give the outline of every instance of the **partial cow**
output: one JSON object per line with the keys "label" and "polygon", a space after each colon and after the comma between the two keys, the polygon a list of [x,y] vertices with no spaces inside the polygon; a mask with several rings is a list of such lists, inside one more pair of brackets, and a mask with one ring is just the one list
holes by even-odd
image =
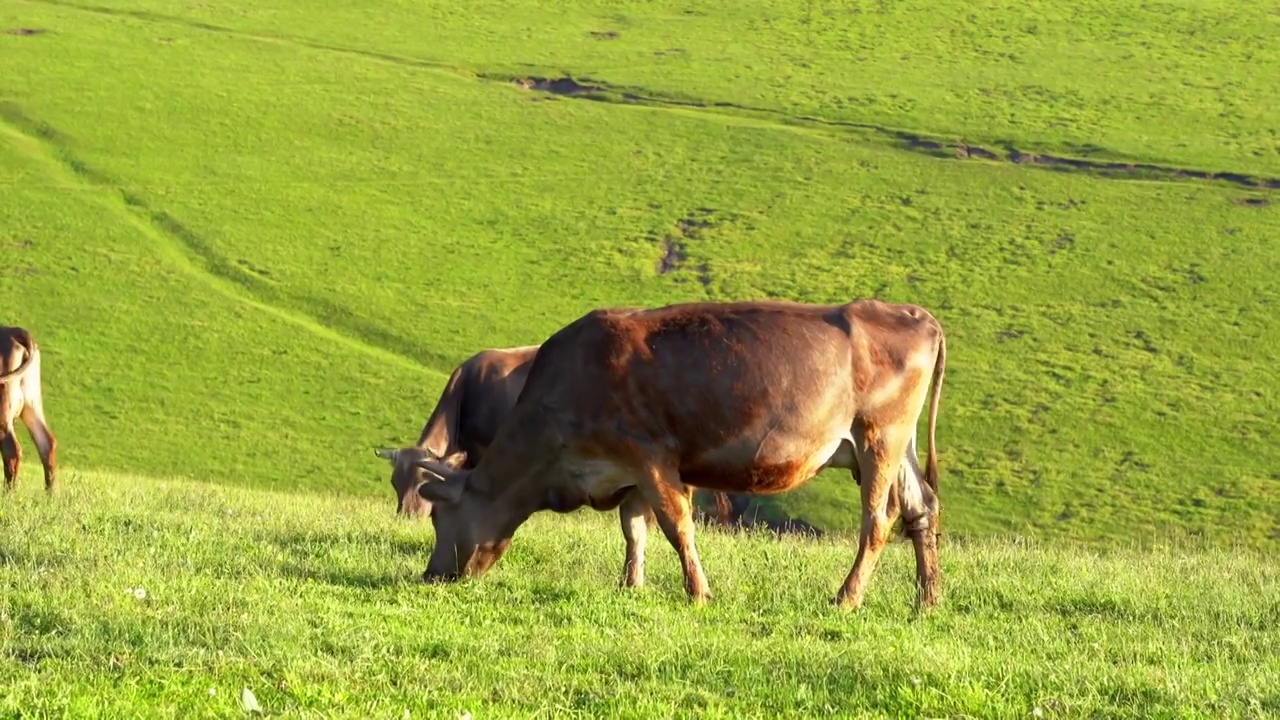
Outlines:
{"label": "partial cow", "polygon": [[418,464],[425,460],[431,460],[455,469],[468,469],[475,466],[516,402],[538,350],[538,345],[512,348],[484,350],[467,359],[453,371],[415,446],[401,449],[377,448],[374,453],[392,463],[391,483],[398,499],[397,512],[413,517],[431,515],[431,505],[416,490],[423,480]]}
{"label": "partial cow", "polygon": [[[432,503],[417,491],[420,484],[433,476],[424,473],[423,467],[437,462],[454,470],[475,468],[516,403],[538,350],[538,345],[513,348],[484,350],[469,358],[453,371],[415,446],[406,448],[377,448],[374,453],[392,464],[391,483],[398,499],[397,513],[415,517],[432,515]],[[622,505],[622,518],[627,544],[622,583],[626,586],[642,586],[644,577],[643,561],[647,530],[654,521],[654,514],[636,488]],[[721,512],[727,514],[728,502],[723,493],[715,493],[713,499]],[[635,522],[641,523],[636,528],[626,530]]]}
{"label": "partial cow", "polygon": [[34,441],[43,465],[46,491],[52,493],[56,486],[56,440],[45,419],[42,403],[41,370],[41,354],[31,333],[21,327],[0,327],[0,456],[3,460],[6,489],[12,492],[16,487],[22,454],[16,435],[15,420],[20,417]]}
{"label": "partial cow", "polygon": [[[608,309],[593,311],[564,327],[541,345],[516,406],[482,459],[469,471],[430,461],[421,465],[437,478],[417,487],[432,503],[437,542],[423,576],[427,582],[483,574],[504,554],[516,529],[535,512],[619,506],[629,543],[647,503],[682,561],[687,596],[696,603],[712,597],[695,546],[689,487],[767,495],[793,489],[827,467],[858,468],[863,512],[857,557],[836,598],[838,605],[859,607],[894,518],[900,511],[917,556],[917,607],[932,607],[939,591],[936,529],[939,515],[936,421],[945,366],[945,339],[941,326],[929,312],[917,306],[861,300],[839,305],[756,302],[679,304],[655,309]],[[916,458],[916,426],[926,398],[929,402],[927,464],[922,474]]]}

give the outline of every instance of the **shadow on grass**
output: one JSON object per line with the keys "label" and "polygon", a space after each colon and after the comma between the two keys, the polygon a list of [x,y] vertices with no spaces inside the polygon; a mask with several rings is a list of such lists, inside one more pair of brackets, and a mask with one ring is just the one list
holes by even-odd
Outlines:
{"label": "shadow on grass", "polygon": [[[371,590],[418,584],[435,541],[429,538],[419,539],[386,536],[372,531],[286,532],[259,535],[258,541],[279,550],[281,557],[279,572],[282,576],[305,581],[320,582],[328,585]],[[392,571],[387,569],[386,559],[394,559]]]}
{"label": "shadow on grass", "polygon": [[370,570],[369,571],[347,568],[325,568],[288,562],[279,569],[282,576],[303,581],[317,582],[332,586],[365,590],[376,590],[420,584],[420,574],[416,572],[390,573]]}
{"label": "shadow on grass", "polygon": [[258,536],[258,540],[295,556],[330,556],[347,553],[353,550],[365,550],[396,557],[427,557],[434,546],[434,538],[420,538],[391,537],[371,530],[351,532],[295,532],[265,533]]}

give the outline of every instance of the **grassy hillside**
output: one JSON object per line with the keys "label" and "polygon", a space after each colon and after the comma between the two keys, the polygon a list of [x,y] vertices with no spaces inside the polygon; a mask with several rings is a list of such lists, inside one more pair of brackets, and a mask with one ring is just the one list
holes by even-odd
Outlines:
{"label": "grassy hillside", "polygon": [[664,542],[650,545],[647,586],[632,594],[615,588],[624,548],[612,516],[588,512],[534,517],[489,577],[456,587],[428,587],[418,582],[432,542],[423,525],[395,521],[376,500],[316,497],[300,503],[296,494],[79,472],[69,478],[67,495],[52,504],[31,488],[5,503],[0,533],[0,715],[95,717],[241,717],[239,694],[247,686],[269,717],[441,717],[617,716],[628,717],[1029,717],[1267,717],[1280,713],[1280,609],[1274,592],[1280,569],[1257,554],[1165,546],[1151,553],[1120,549],[1101,554],[1034,543],[977,542],[943,548],[944,595],[935,613],[911,620],[912,562],[908,544],[888,548],[861,613],[840,612],[828,603],[853,559],[850,543],[733,537],[704,529],[698,543],[717,599],[700,609],[685,603],[675,554]]}
{"label": "grassy hillside", "polygon": [[[48,408],[66,466],[185,475],[227,484],[388,494],[385,465],[369,448],[414,439],[452,366],[479,348],[534,343],[592,306],[765,297],[832,302],[870,295],[926,305],[948,328],[950,357],[940,434],[948,531],[1117,541],[1174,532],[1280,548],[1280,451],[1276,448],[1279,219],[1269,178],[1280,177],[1274,15],[1262,4],[849,3],[839,7],[753,3],[472,3],[462,6],[208,2],[13,0],[0,8],[0,291],[5,322],[29,326],[45,347]],[[773,505],[837,529],[853,526],[858,497],[844,473],[830,473]],[[561,96],[520,87],[513,78],[567,76],[602,89],[593,95]],[[1139,173],[1027,162],[1026,153],[1155,164]],[[1199,180],[1177,170],[1238,173],[1237,182]]]}

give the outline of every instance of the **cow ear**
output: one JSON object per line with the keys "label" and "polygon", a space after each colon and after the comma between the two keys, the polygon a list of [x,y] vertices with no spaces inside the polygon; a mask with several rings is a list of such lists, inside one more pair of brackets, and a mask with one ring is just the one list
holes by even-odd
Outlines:
{"label": "cow ear", "polygon": [[439,480],[448,480],[459,474],[461,471],[436,458],[428,453],[424,453],[423,455],[412,460],[412,465],[424,471],[427,475]]}
{"label": "cow ear", "polygon": [[461,500],[466,485],[467,473],[458,473],[448,477],[431,477],[418,485],[417,492],[422,498],[430,502],[443,505],[456,504]]}
{"label": "cow ear", "polygon": [[447,466],[452,469],[456,470],[460,468],[465,464],[467,457],[467,452],[459,450],[446,457],[441,457],[437,458],[438,462]]}
{"label": "cow ear", "polygon": [[423,471],[427,478],[417,487],[420,496],[434,503],[450,504],[458,502],[461,498],[467,482],[468,472],[455,469],[438,460],[428,457],[417,459],[414,465]]}
{"label": "cow ear", "polygon": [[387,460],[394,464],[398,459],[400,452],[398,449],[386,448],[375,448],[374,453],[379,457]]}

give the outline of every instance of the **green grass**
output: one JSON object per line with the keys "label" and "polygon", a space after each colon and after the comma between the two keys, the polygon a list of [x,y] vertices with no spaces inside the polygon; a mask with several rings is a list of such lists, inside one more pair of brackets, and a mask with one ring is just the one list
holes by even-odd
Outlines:
{"label": "green grass", "polygon": [[[345,717],[458,716],[953,716],[1260,717],[1280,714],[1276,550],[1280,550],[1280,321],[1280,218],[1277,189],[1175,177],[1176,168],[1280,179],[1280,47],[1272,5],[1205,0],[1170,3],[913,3],[883,0],[779,4],[690,1],[459,4],[8,0],[0,9],[0,322],[31,328],[45,352],[46,407],[65,467],[63,494],[43,498],[31,441],[19,494],[0,501],[0,716],[238,716],[240,688],[251,688],[269,715]],[[828,604],[852,562],[859,496],[846,473],[826,473],[800,490],[760,501],[770,514],[799,515],[837,534],[812,542],[700,532],[699,547],[716,600],[700,610],[686,605],[674,553],[661,536],[650,540],[649,586],[634,594],[615,588],[623,547],[613,514],[536,515],[489,578],[442,588],[417,584],[433,542],[428,524],[398,522],[378,446],[413,441],[452,367],[481,348],[535,344],[592,307],[765,297],[834,303],[865,296],[918,303],[942,319],[950,354],[940,425],[945,540],[941,607],[914,619],[910,548],[888,549],[863,611],[850,614]],[[949,156],[908,139],[1166,167],[1120,175]],[[575,77],[605,88],[588,99],[521,90],[512,77]],[[687,255],[675,273],[657,273],[668,237]]]}
{"label": "green grass", "polygon": [[602,716],[649,717],[1027,717],[1039,707],[1042,717],[1267,717],[1280,712],[1280,610],[1278,566],[1255,552],[1172,543],[1146,552],[1123,547],[1101,552],[1063,543],[980,541],[943,547],[944,595],[933,614],[912,618],[913,572],[909,544],[888,547],[861,612],[840,611],[829,602],[852,562],[853,546],[845,540],[798,541],[700,531],[699,546],[716,598],[702,609],[686,605],[674,551],[659,537],[649,546],[647,586],[631,593],[615,587],[623,553],[613,514],[538,515],[518,533],[507,555],[484,580],[434,587],[418,582],[432,544],[426,524],[397,521],[372,499],[331,498],[98,473],[73,473],[64,495],[51,502],[33,488],[5,501],[0,533],[0,714],[9,717],[238,717],[240,689],[248,687],[269,717],[458,717]]}
{"label": "green grass", "polygon": [[[842,5],[588,3],[367,4],[111,2],[92,4],[15,0],[0,6],[0,28],[43,28],[43,35],[0,34],[0,287],[6,322],[29,326],[45,348],[48,410],[66,466],[181,476],[245,486],[387,495],[385,465],[369,449],[414,439],[452,366],[480,348],[535,343],[593,306],[762,297],[831,302],[871,295],[925,305],[948,328],[950,357],[940,432],[948,531],[1128,543],[1171,532],[1272,550],[1280,546],[1280,454],[1277,433],[1279,217],[1273,191],[1194,181],[1129,180],[912,152],[876,130],[797,120],[798,116],[902,129],[945,140],[1280,177],[1277,44],[1264,41],[1278,16],[1265,4],[864,3]],[[856,527],[858,497],[844,474],[832,473],[769,504],[837,531]],[[568,73],[657,98],[643,105],[549,97],[517,88],[504,77]],[[690,214],[712,222],[685,241],[688,258],[678,273],[657,274],[663,240]],[[681,99],[738,106],[673,106]]]}
{"label": "green grass", "polygon": [[[0,319],[32,329],[45,352],[46,405],[65,469],[62,495],[44,499],[30,441],[21,492],[0,500],[0,716],[237,716],[239,689],[249,686],[270,715],[333,717],[603,715],[934,717],[1256,717],[1280,714],[1275,550],[1280,549],[1280,284],[1280,196],[1271,189],[1150,172],[1119,174],[952,157],[909,140],[1207,171],[1280,179],[1280,14],[1269,3],[1183,2],[606,2],[333,3],[142,0],[10,0],[0,5]],[[841,613],[828,603],[852,563],[859,499],[847,473],[828,472],[800,490],[760,501],[766,513],[799,515],[836,534],[815,542],[701,532],[699,546],[716,600],[706,609],[686,606],[673,550],[654,533],[645,590],[616,590],[623,546],[614,515],[535,516],[489,578],[444,588],[417,584],[433,541],[427,524],[398,522],[378,445],[412,442],[453,366],[481,348],[537,343],[591,307],[770,297],[833,303],[866,296],[922,304],[944,323],[950,356],[939,429],[945,525],[943,603],[933,615],[911,619],[912,563],[907,546],[889,548],[861,613]],[[605,87],[588,99],[521,90],[512,78],[569,76]],[[687,255],[674,273],[656,271],[669,239]]]}

